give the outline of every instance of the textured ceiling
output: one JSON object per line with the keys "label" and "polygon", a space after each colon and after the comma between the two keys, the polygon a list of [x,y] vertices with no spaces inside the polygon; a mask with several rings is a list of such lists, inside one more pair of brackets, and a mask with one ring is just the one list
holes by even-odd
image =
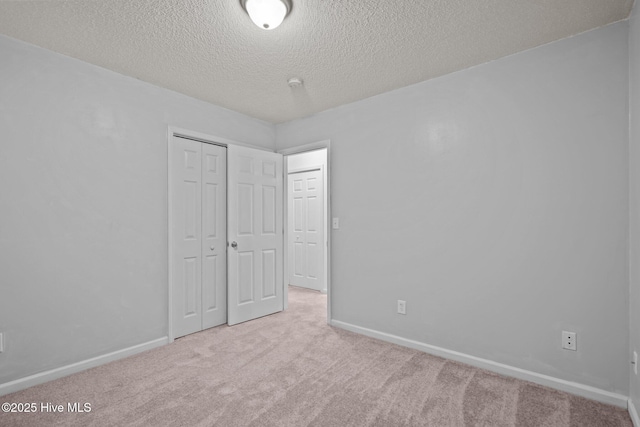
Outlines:
{"label": "textured ceiling", "polygon": [[[261,119],[276,123],[290,120],[475,65],[626,18],[634,0],[293,0],[293,11],[278,29],[265,32],[254,25],[236,0],[75,0],[13,1],[1,0],[0,5],[0,33]],[[286,80],[294,76],[304,79],[304,87],[290,89]]]}

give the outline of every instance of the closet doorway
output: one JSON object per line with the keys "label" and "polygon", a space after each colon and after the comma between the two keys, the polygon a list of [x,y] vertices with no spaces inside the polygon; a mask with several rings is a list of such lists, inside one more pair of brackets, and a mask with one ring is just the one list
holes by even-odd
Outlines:
{"label": "closet doorway", "polygon": [[169,338],[173,339],[226,323],[232,325],[284,310],[285,297],[283,271],[284,242],[283,221],[283,155],[210,137],[186,136],[170,130],[168,154],[169,158],[168,208],[169,222]]}

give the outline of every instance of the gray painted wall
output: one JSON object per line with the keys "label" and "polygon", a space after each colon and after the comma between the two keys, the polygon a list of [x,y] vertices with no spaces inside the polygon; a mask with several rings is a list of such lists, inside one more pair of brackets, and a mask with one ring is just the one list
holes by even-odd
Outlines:
{"label": "gray painted wall", "polygon": [[[629,345],[630,349],[629,356],[635,351],[640,352],[640,116],[640,13],[637,1],[633,7],[632,13],[629,23],[629,50],[630,72],[629,78],[630,96],[630,119],[629,172],[630,192],[629,197],[630,209],[629,268],[630,290],[629,294],[630,326]],[[640,408],[640,378],[633,373],[632,366],[628,364],[630,376],[630,397],[636,409]]]}
{"label": "gray painted wall", "polygon": [[0,331],[5,333],[5,352],[0,355],[0,383],[104,354],[165,336],[167,332],[167,129],[171,125],[273,149],[275,138],[275,126],[5,37],[0,37],[0,205]]}
{"label": "gray painted wall", "polygon": [[[332,307],[334,319],[544,374],[624,394],[628,393],[628,276],[627,253],[628,227],[628,22],[621,22],[495,61],[308,117],[276,126],[278,149],[330,138],[332,146],[332,216],[340,217],[340,230],[332,232]],[[578,332],[578,352],[561,350],[561,330]],[[407,316],[396,315],[396,299],[407,300]]]}

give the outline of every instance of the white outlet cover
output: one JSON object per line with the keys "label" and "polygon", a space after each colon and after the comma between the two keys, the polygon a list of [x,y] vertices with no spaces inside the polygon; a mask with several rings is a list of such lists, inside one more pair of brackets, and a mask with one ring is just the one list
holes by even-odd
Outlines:
{"label": "white outlet cover", "polygon": [[577,334],[574,332],[566,331],[562,331],[562,348],[567,350],[576,351],[577,351]]}
{"label": "white outlet cover", "polygon": [[0,353],[4,352],[4,338],[3,333],[0,333]]}
{"label": "white outlet cover", "polygon": [[402,300],[398,300],[397,303],[397,312],[400,314],[406,315],[406,301]]}
{"label": "white outlet cover", "polygon": [[638,356],[637,351],[634,351],[633,354],[633,366],[634,374],[637,375],[638,373]]}
{"label": "white outlet cover", "polygon": [[333,218],[332,221],[332,228],[337,230],[338,228],[339,230],[339,218]]}

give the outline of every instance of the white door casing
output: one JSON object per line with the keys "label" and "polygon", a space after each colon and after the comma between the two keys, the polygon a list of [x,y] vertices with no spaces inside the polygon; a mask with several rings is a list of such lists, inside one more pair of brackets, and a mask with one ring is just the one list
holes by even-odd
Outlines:
{"label": "white door casing", "polygon": [[170,227],[172,286],[172,329],[174,338],[182,336],[224,323],[226,319],[226,231],[225,223],[226,157],[225,148],[174,136],[171,141],[170,160],[170,195],[171,222]]}
{"label": "white door casing", "polygon": [[238,146],[228,146],[228,239],[231,243],[228,249],[228,324],[233,325],[283,310],[283,160],[280,154]]}
{"label": "white door casing", "polygon": [[288,250],[289,262],[289,284],[320,291],[325,289],[324,280],[324,208],[323,175],[322,169],[288,174],[288,208],[289,246]]}

